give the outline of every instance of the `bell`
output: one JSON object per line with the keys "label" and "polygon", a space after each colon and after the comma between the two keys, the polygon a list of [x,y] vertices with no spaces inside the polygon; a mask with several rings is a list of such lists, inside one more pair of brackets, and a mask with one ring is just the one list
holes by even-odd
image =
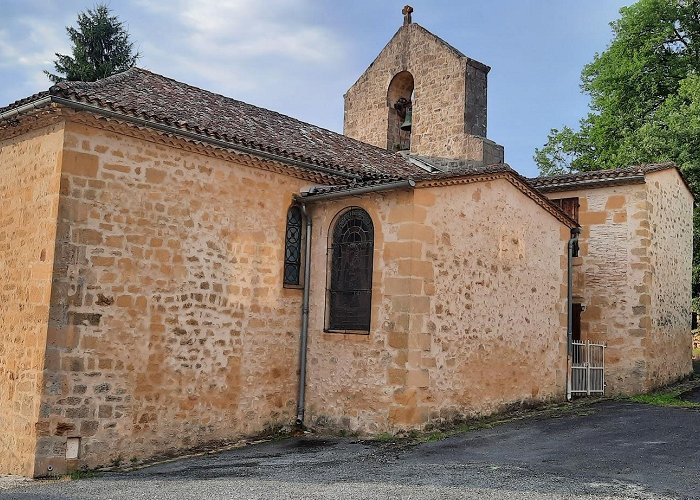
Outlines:
{"label": "bell", "polygon": [[409,107],[406,112],[405,118],[403,123],[401,124],[400,129],[404,131],[411,131],[412,127],[412,108]]}

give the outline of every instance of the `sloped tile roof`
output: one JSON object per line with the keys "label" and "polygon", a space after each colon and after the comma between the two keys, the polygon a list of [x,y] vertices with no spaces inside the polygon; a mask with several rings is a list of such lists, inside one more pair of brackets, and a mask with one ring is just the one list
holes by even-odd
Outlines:
{"label": "sloped tile roof", "polygon": [[50,95],[50,92],[46,90],[36,93],[32,95],[15,101],[3,107],[0,107],[0,114],[4,113],[13,109],[18,108],[26,104],[33,102]]}
{"label": "sloped tile roof", "polygon": [[400,155],[278,113],[217,94],[135,67],[116,75],[94,82],[62,82],[43,92],[1,108],[0,113],[49,95],[170,126],[288,158],[328,167],[340,172],[355,174],[362,178],[404,177],[422,171]]}
{"label": "sloped tile roof", "polygon": [[409,154],[391,152],[276,112],[217,94],[135,67],[126,71],[95,82],[62,82],[53,86],[48,90],[17,101],[0,109],[1,114],[46,97],[60,98],[72,102],[90,105],[93,109],[110,111],[156,124],[160,124],[262,152],[273,153],[281,157],[326,167],[335,172],[355,175],[354,179],[342,184],[328,189],[345,189],[405,179],[433,179],[482,174],[510,167],[487,165],[479,162],[418,156],[412,156],[422,162],[435,166],[436,172],[430,173],[413,162]]}
{"label": "sloped tile roof", "polygon": [[679,169],[674,163],[668,162],[667,163],[649,164],[616,169],[602,170],[547,176],[542,176],[528,179],[529,183],[537,189],[543,192],[564,191],[586,188],[601,187],[624,184],[643,183],[645,174],[668,169]]}
{"label": "sloped tile roof", "polygon": [[148,125],[166,125],[172,130],[182,130],[229,144],[243,146],[252,151],[272,153],[278,158],[301,161],[311,165],[324,166],[330,173],[351,174],[352,179],[338,175],[332,185],[318,186],[305,195],[311,198],[315,195],[353,190],[358,188],[387,185],[400,180],[439,182],[447,180],[507,172],[522,182],[519,189],[537,194],[538,201],[548,207],[546,198],[532,189],[528,182],[505,164],[486,165],[477,161],[458,160],[394,153],[272,111],[191,86],[139,68],[132,68],[124,72],[95,82],[63,82],[51,87],[48,92],[41,92],[0,109],[0,115],[10,111],[30,111],[23,107],[49,97],[55,102],[69,106],[75,103],[89,106],[89,111],[116,113],[125,119],[138,119],[138,123]]}

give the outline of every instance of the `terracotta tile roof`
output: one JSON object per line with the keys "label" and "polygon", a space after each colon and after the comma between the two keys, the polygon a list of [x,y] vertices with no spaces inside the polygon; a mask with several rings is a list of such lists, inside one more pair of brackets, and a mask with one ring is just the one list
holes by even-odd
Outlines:
{"label": "terracotta tile roof", "polygon": [[643,183],[645,174],[657,171],[678,168],[673,162],[642,165],[616,169],[591,171],[532,178],[527,180],[531,185],[542,192],[565,191],[586,188],[591,188],[625,184]]}
{"label": "terracotta tile roof", "polygon": [[139,68],[132,68],[124,72],[95,82],[61,82],[44,92],[16,102],[0,110],[4,112],[49,95],[170,126],[246,147],[356,175],[362,179],[372,179],[402,176],[406,177],[423,170],[409,162],[400,155],[278,113],[185,84]]}
{"label": "terracotta tile roof", "polygon": [[[340,184],[325,186],[314,186],[307,191],[301,194],[301,198],[305,198],[312,199],[316,196],[332,193],[350,192],[358,189],[370,187],[377,187],[385,185],[389,185],[398,181],[410,179],[417,182],[426,181],[446,181],[446,180],[485,175],[504,172],[508,172],[527,183],[517,172],[504,163],[499,163],[491,165],[484,165],[480,163],[471,161],[455,161],[459,166],[447,171],[422,172],[418,174],[404,177],[400,177],[381,179],[375,179],[364,181],[353,181],[346,184]],[[445,159],[446,162],[452,163],[454,160]],[[420,157],[424,162],[427,157]]]}
{"label": "terracotta tile roof", "polygon": [[[341,177],[336,178],[340,185],[317,188],[316,194],[385,183],[403,179],[428,180],[489,173],[511,168],[503,165],[485,165],[479,162],[410,155],[405,152],[394,153],[272,111],[191,86],[139,68],[132,68],[124,72],[95,82],[62,82],[45,91],[0,108],[0,114],[49,96],[87,105],[99,110],[104,110],[156,124],[165,125],[236,145],[294,160],[325,167],[334,172],[356,175],[354,179],[346,181]],[[426,167],[432,168],[434,172],[427,172]]]}
{"label": "terracotta tile roof", "polygon": [[429,165],[435,168],[435,171],[430,173],[424,171],[414,176],[414,180],[420,180],[443,179],[473,175],[480,175],[507,171],[518,175],[507,163],[487,164],[476,160],[451,159],[435,157],[412,155],[412,158],[416,158]]}
{"label": "terracotta tile roof", "polygon": [[374,179],[370,180],[357,182],[351,182],[346,184],[332,185],[319,185],[311,187],[309,190],[301,193],[301,198],[310,198],[319,195],[339,192],[350,191],[360,188],[379,186],[386,184],[390,184],[401,179]]}
{"label": "terracotta tile roof", "polygon": [[[302,198],[312,198],[313,196],[331,193],[350,191],[361,188],[388,185],[404,179],[410,179],[417,182],[422,181],[438,181],[475,176],[485,175],[493,173],[508,172],[512,173],[515,177],[520,177],[511,167],[506,164],[499,164],[485,165],[481,163],[472,161],[461,161],[445,159],[445,163],[453,163],[460,166],[454,166],[449,170],[437,170],[433,172],[422,171],[413,175],[399,177],[379,179],[375,179],[364,181],[353,181],[346,184],[332,185],[322,185],[314,186],[306,192],[302,193]],[[425,162],[428,157],[420,157]],[[430,157],[433,161],[437,158]]]}
{"label": "terracotta tile roof", "polygon": [[[520,175],[505,163],[485,165],[470,161],[456,161],[457,166],[450,160],[446,160],[454,166],[448,171],[423,172],[410,178],[413,182],[411,186],[428,187],[463,183],[475,178],[485,177],[490,180],[490,174],[502,174],[498,176],[509,180],[514,186],[563,223],[571,228],[578,227],[578,223],[531,185],[528,180]],[[396,182],[400,179],[383,179],[360,182],[353,182],[341,185],[315,186],[303,193],[297,198],[313,202],[315,198],[322,200],[329,194],[345,196],[362,193],[365,188],[376,188],[395,189],[400,188],[404,189],[408,187],[405,182]],[[421,157],[423,162],[428,157]]]}

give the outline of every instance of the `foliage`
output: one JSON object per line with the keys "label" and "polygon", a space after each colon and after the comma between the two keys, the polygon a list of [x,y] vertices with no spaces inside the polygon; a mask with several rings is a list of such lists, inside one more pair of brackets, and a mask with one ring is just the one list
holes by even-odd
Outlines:
{"label": "foliage", "polygon": [[139,52],[134,53],[133,44],[129,39],[129,35],[124,26],[116,16],[112,15],[109,8],[103,4],[98,4],[93,10],[89,9],[78,14],[77,27],[66,27],[67,32],[72,44],[72,56],[55,53],[57,58],[54,62],[54,67],[58,74],[43,71],[54,83],[66,80],[71,81],[94,81],[121,72],[134,66],[140,56]]}
{"label": "foliage", "polygon": [[[535,159],[542,174],[547,175],[572,171],[584,171],[623,167],[637,164],[673,161],[679,165],[696,197],[700,196],[700,0],[641,0],[620,10],[621,18],[611,24],[614,36],[610,46],[583,68],[581,89],[591,98],[589,114],[580,121],[578,131],[568,127],[551,130],[545,145],[535,151]],[[694,219],[693,270],[693,308],[700,311],[700,210],[696,208]]]}

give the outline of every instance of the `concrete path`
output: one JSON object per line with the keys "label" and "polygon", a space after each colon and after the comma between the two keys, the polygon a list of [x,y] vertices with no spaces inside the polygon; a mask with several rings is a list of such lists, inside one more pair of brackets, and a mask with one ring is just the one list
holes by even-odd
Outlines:
{"label": "concrete path", "polygon": [[357,499],[392,498],[421,499],[477,498],[482,499],[634,498],[638,499],[679,498],[700,498],[700,410],[663,408],[623,402],[603,402],[586,408],[578,414],[538,420],[522,420],[433,442],[416,445],[363,442],[355,439],[333,439],[305,438],[270,442],[209,456],[192,458],[155,466],[129,473],[109,473],[96,478],[65,482],[39,482],[0,491],[1,499],[188,499],[211,498],[234,499],[338,498]]}

